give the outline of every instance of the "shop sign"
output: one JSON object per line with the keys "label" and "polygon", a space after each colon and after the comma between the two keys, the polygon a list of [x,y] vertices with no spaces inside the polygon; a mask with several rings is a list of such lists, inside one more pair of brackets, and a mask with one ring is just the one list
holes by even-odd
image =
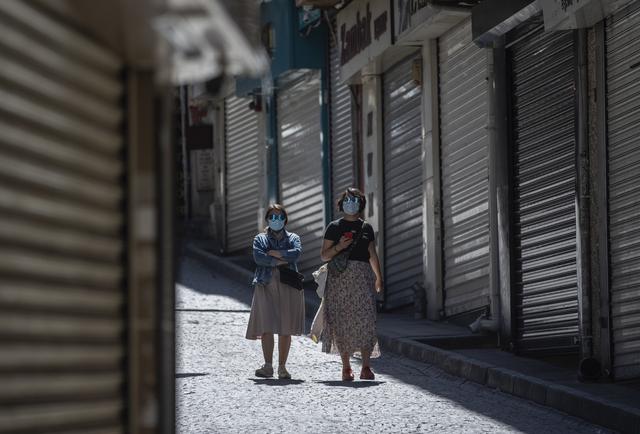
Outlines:
{"label": "shop sign", "polygon": [[390,0],[370,0],[366,1],[354,1],[337,15],[338,37],[340,52],[341,76],[343,80],[348,79],[387,49],[391,44]]}
{"label": "shop sign", "polygon": [[399,39],[405,34],[409,33],[413,28],[417,24],[424,22],[426,18],[433,15],[433,6],[430,5],[431,1],[423,0],[397,0],[394,2],[395,30],[395,40]]}
{"label": "shop sign", "polygon": [[554,30],[564,30],[591,27],[602,20],[628,2],[617,0],[538,0],[543,10],[545,30],[549,31]]}
{"label": "shop sign", "polygon": [[196,174],[195,172],[196,187],[197,191],[209,191],[214,189],[214,159],[213,150],[197,150],[192,152],[192,154],[195,158],[195,162]]}

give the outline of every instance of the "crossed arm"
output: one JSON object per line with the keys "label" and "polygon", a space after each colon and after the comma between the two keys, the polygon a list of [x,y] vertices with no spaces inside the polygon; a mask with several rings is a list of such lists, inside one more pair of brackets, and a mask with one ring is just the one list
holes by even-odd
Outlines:
{"label": "crossed arm", "polygon": [[302,252],[301,242],[299,236],[292,236],[291,240],[292,244],[292,248],[284,250],[268,250],[268,245],[264,242],[262,238],[258,236],[254,239],[253,246],[253,255],[255,263],[260,266],[271,267],[296,262],[300,256]]}

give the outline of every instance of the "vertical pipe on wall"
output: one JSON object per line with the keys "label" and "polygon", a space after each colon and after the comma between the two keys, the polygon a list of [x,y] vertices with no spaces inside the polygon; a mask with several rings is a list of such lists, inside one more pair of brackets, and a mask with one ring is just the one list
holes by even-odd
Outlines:
{"label": "vertical pipe on wall", "polygon": [[321,72],[321,140],[322,150],[321,155],[322,163],[322,183],[324,195],[324,223],[325,227],[331,222],[332,216],[332,201],[331,164],[330,120],[329,96],[330,92],[329,88],[330,64],[328,57],[325,67]]}
{"label": "vertical pipe on wall", "polygon": [[495,196],[496,204],[497,253],[499,282],[500,316],[500,322],[499,333],[501,346],[506,349],[510,348],[513,337],[512,302],[511,291],[511,228],[509,176],[510,166],[508,104],[509,89],[508,88],[507,63],[504,36],[494,41],[493,56],[493,84],[490,95],[491,100],[494,107],[494,137],[490,144],[492,151],[491,156],[494,171],[493,176],[495,190],[491,190],[490,195]]}
{"label": "vertical pipe on wall", "polygon": [[158,410],[161,428],[158,432],[162,434],[173,434],[175,430],[175,388],[174,384],[175,370],[175,254],[174,246],[175,232],[175,142],[173,124],[171,120],[173,99],[169,89],[160,89],[157,99],[156,128],[158,135],[158,146],[156,170],[157,202],[158,215],[157,219],[158,237],[157,274],[158,278],[157,317],[158,367],[156,380],[160,390],[160,404]]}
{"label": "vertical pipe on wall", "polygon": [[590,358],[593,354],[592,348],[591,309],[591,273],[590,260],[591,256],[590,241],[590,219],[589,156],[588,80],[587,69],[587,39],[586,30],[582,29],[575,32],[577,53],[576,108],[576,136],[577,140],[576,165],[577,181],[576,210],[578,230],[576,232],[577,237],[578,293],[578,298],[580,322],[580,347],[581,359]]}
{"label": "vertical pipe on wall", "polygon": [[596,159],[598,166],[597,202],[598,206],[597,224],[599,259],[599,283],[600,310],[599,321],[601,342],[600,346],[601,350],[600,359],[605,375],[610,375],[612,371],[611,326],[609,280],[608,222],[608,166],[606,111],[606,71],[605,48],[605,33],[604,22],[599,22],[595,28],[597,66],[596,70],[597,128]]}
{"label": "vertical pipe on wall", "polygon": [[190,215],[189,179],[189,159],[187,147],[186,130],[188,122],[187,121],[187,116],[188,104],[186,92],[186,86],[180,86],[180,105],[181,127],[181,140],[182,160],[183,182],[183,191],[185,207],[185,220],[189,221]]}
{"label": "vertical pipe on wall", "polygon": [[496,177],[497,167],[500,162],[499,151],[495,145],[499,135],[496,125],[495,64],[494,66],[493,50],[486,49],[487,61],[487,75],[488,115],[487,124],[489,148],[489,255],[489,284],[491,329],[496,332],[499,328],[500,316],[500,294],[498,234],[497,184],[498,180]]}
{"label": "vertical pipe on wall", "polygon": [[267,166],[268,180],[267,193],[269,203],[274,203],[279,201],[279,187],[278,182],[279,178],[278,171],[278,132],[276,98],[276,90],[274,89],[266,94],[265,99],[265,103],[268,117],[267,126],[266,143],[268,159],[268,168]]}
{"label": "vertical pipe on wall", "polygon": [[440,154],[439,103],[437,41],[432,39],[422,47],[423,69],[423,145],[424,153],[423,157],[424,171],[424,218],[423,233],[425,245],[424,270],[426,295],[427,299],[427,318],[431,320],[441,320],[444,299],[442,288],[442,261],[441,226],[442,222],[440,200],[441,195],[440,178]]}

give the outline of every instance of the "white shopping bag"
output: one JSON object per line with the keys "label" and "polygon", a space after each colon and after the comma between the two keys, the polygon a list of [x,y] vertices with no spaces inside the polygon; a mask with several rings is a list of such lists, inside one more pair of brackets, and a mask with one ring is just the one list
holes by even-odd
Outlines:
{"label": "white shopping bag", "polygon": [[309,336],[314,342],[314,343],[318,343],[319,340],[324,327],[324,316],[325,302],[324,298],[323,298],[316,314],[312,323],[312,324]]}
{"label": "white shopping bag", "polygon": [[325,264],[311,274],[318,286],[316,290],[317,294],[320,298],[323,298],[325,289],[328,272],[327,265]]}

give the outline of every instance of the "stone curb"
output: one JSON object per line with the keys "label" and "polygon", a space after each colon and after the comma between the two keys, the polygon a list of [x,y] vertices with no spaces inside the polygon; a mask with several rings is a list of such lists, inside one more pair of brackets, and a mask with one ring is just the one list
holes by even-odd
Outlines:
{"label": "stone curb", "polygon": [[[541,405],[547,406],[604,427],[625,433],[640,433],[640,410],[632,407],[610,402],[596,396],[577,390],[467,357],[454,352],[445,350],[410,339],[385,335],[384,330],[378,330],[378,337],[381,348],[417,361],[423,362],[439,367],[448,373],[506,393],[530,400]],[[202,261],[221,274],[229,278],[250,283],[254,274],[224,258],[205,251],[193,245],[187,245],[186,254]],[[307,316],[312,318],[319,304],[318,300],[306,296],[305,300]]]}
{"label": "stone curb", "polygon": [[458,354],[409,339],[390,337],[379,331],[379,342],[382,349],[393,352],[414,360],[434,365],[453,375],[535,402],[583,419],[595,424],[624,433],[640,433],[640,410],[632,407],[610,402],[597,396],[530,376],[508,369],[493,365]]}

